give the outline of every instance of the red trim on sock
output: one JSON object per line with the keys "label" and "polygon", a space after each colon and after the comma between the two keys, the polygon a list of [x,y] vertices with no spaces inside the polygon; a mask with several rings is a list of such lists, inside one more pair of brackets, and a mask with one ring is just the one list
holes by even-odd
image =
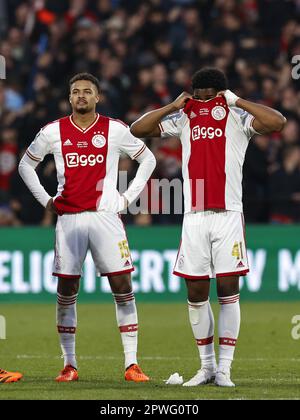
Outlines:
{"label": "red trim on sock", "polygon": [[62,302],[57,300],[57,303],[62,306],[70,306],[76,304],[76,300],[72,302],[66,303],[67,302]]}
{"label": "red trim on sock", "polygon": [[200,346],[208,345],[213,343],[214,337],[215,336],[211,336],[211,337],[200,339],[196,339],[197,345]]}
{"label": "red trim on sock", "polygon": [[61,326],[57,326],[57,329],[59,333],[63,333],[74,334],[76,333],[76,327],[69,327]]}
{"label": "red trim on sock", "polygon": [[224,305],[229,304],[233,304],[239,302],[239,298],[237,299],[230,300],[226,301],[223,301],[219,300],[219,304]]}
{"label": "red trim on sock", "polygon": [[221,305],[229,304],[233,304],[234,303],[239,302],[240,296],[239,294],[235,295],[226,297],[218,297],[218,300]]}
{"label": "red trim on sock", "polygon": [[223,296],[218,296],[218,299],[223,300],[230,300],[235,298],[239,298],[240,294],[238,293],[239,294],[229,296],[225,296],[221,297]]}
{"label": "red trim on sock", "polygon": [[120,298],[124,297],[124,298],[130,295],[134,294],[134,292],[132,291],[127,293],[121,294],[115,293],[112,295],[118,298]]}
{"label": "red trim on sock", "polygon": [[236,344],[237,339],[230,338],[224,337],[220,337],[219,340],[219,345],[235,346]]}
{"label": "red trim on sock", "polygon": [[119,326],[119,329],[121,333],[130,332],[134,332],[138,330],[138,324],[131,324],[129,325]]}
{"label": "red trim on sock", "polygon": [[77,297],[71,299],[67,299],[58,297],[57,298],[58,301],[67,303],[72,302],[77,300]]}
{"label": "red trim on sock", "polygon": [[121,303],[130,301],[135,299],[134,296],[134,295],[131,296],[124,299],[119,299],[115,298],[115,302],[117,303]]}

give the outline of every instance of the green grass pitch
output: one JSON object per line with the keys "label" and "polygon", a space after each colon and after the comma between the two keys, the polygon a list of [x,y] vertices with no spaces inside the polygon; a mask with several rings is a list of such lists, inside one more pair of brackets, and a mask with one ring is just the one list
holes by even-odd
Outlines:
{"label": "green grass pitch", "polygon": [[[176,371],[186,380],[193,376],[199,367],[198,353],[188,320],[187,308],[185,304],[139,304],[139,362],[145,372],[151,376],[151,382],[142,384],[126,383],[123,378],[123,357],[120,338],[116,324],[113,304],[82,304],[78,303],[78,319],[77,348],[80,382],[58,384],[53,381],[62,367],[62,363],[55,325],[55,304],[8,304],[0,305],[0,314],[6,316],[7,326],[7,340],[0,340],[0,367],[9,370],[19,370],[25,375],[20,383],[0,385],[0,399],[70,399],[119,400],[152,399],[156,400],[241,399],[300,399],[300,341],[294,340],[291,335],[292,325],[291,320],[293,316],[300,313],[300,305],[296,303],[242,303],[242,325],[232,372],[232,378],[237,385],[235,389],[225,389],[210,385],[193,388],[186,388],[179,386],[166,386],[163,381]],[[219,309],[217,304],[213,304],[213,309],[216,315]]]}

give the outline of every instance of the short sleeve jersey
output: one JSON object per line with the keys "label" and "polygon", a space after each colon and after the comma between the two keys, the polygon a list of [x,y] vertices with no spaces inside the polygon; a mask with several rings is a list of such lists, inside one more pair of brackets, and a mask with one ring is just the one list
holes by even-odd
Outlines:
{"label": "short sleeve jersey", "polygon": [[250,114],[237,107],[229,107],[223,97],[216,97],[207,101],[190,99],[183,109],[164,118],[160,123],[161,137],[176,136],[180,138],[182,145],[182,168],[184,183],[184,192],[185,212],[197,211],[208,209],[224,209],[242,212],[242,169],[246,151],[250,139],[256,132],[252,125],[254,117]]}

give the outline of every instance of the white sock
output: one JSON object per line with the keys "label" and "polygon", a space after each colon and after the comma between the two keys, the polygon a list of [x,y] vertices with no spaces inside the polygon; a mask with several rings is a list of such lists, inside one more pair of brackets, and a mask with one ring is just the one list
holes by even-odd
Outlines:
{"label": "white sock", "polygon": [[216,362],[213,338],[214,340],[214,318],[212,310],[210,304],[209,300],[203,302],[188,302],[189,317],[194,336],[198,347],[201,363],[201,367],[213,370],[217,369],[216,368]]}
{"label": "white sock", "polygon": [[64,360],[64,366],[71,365],[75,368],[77,368],[77,365],[75,353],[75,336],[77,324],[77,318],[76,303],[78,294],[70,296],[63,296],[57,293],[57,305],[56,309],[57,317],[57,327],[59,335],[62,352]]}
{"label": "white sock", "polygon": [[125,369],[133,364],[137,364],[138,323],[137,313],[134,296],[133,292],[125,294],[114,294],[117,321],[121,335],[125,358]]}
{"label": "white sock", "polygon": [[225,297],[219,297],[219,302],[221,306],[219,317],[219,361],[218,370],[225,372],[230,372],[231,365],[233,360],[236,342],[239,334],[240,324],[240,315],[239,294],[231,296]]}

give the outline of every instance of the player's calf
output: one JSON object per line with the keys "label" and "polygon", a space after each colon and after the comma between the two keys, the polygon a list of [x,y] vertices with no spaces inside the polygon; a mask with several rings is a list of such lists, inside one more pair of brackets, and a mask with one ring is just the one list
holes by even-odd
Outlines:
{"label": "player's calf", "polygon": [[75,351],[75,338],[77,323],[77,312],[76,308],[77,302],[77,294],[70,296],[65,296],[58,293],[57,296],[57,305],[56,309],[57,321],[57,328],[59,335],[61,348],[64,359],[64,367],[70,366],[75,369],[77,369],[77,365]]}

